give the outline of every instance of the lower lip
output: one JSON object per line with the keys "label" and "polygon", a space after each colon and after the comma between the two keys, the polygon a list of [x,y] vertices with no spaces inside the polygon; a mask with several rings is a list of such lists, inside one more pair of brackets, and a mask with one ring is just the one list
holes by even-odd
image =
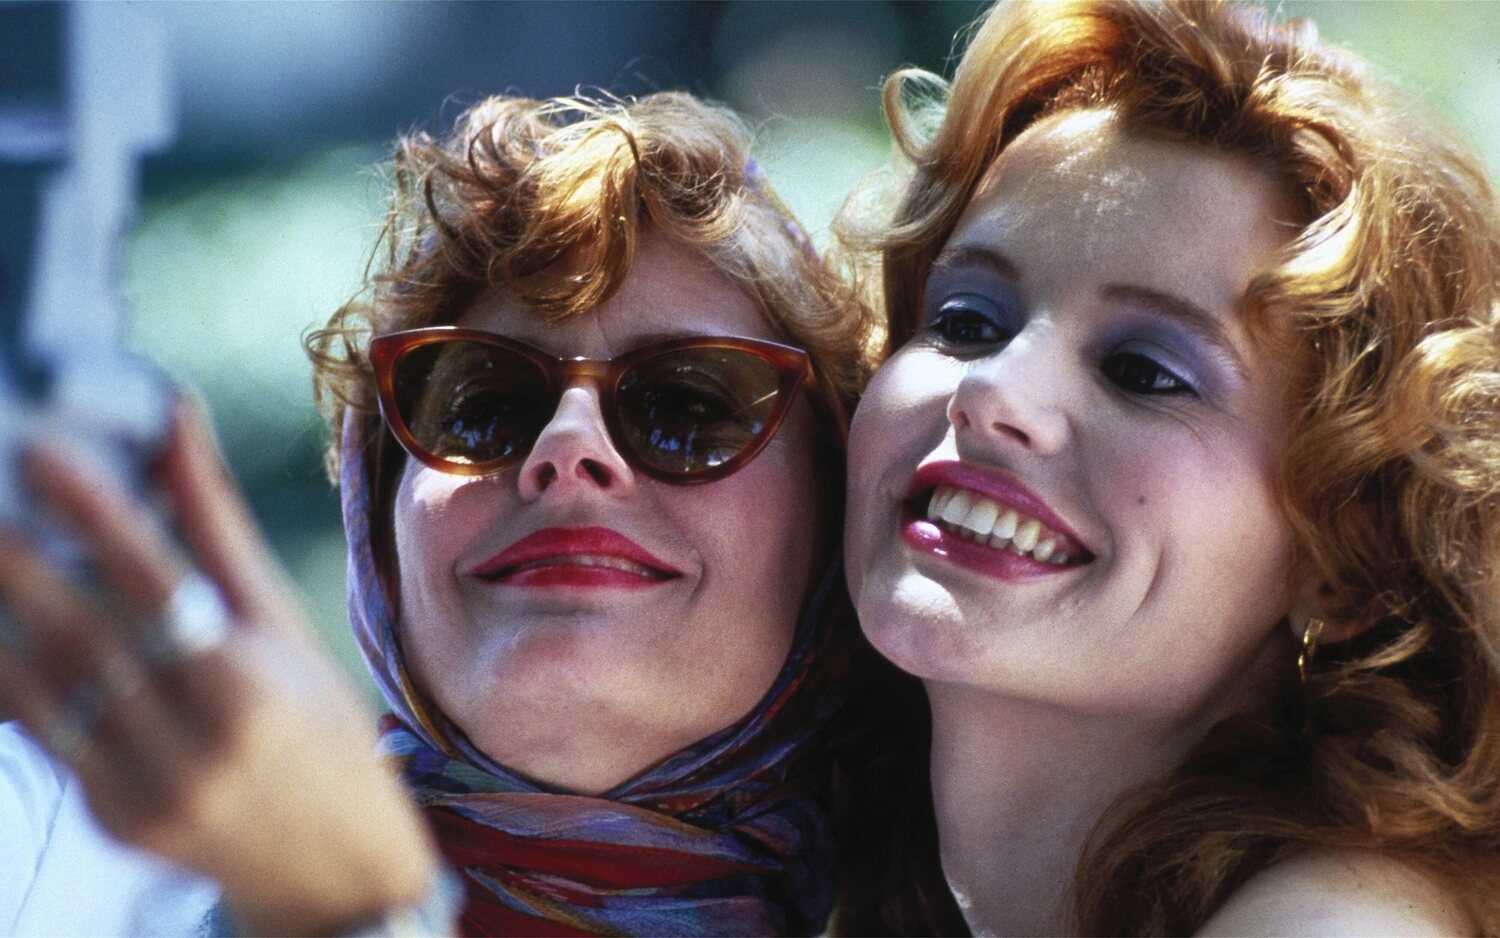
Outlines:
{"label": "lower lip", "polygon": [[601,588],[606,589],[644,589],[664,584],[671,579],[643,575],[608,567],[561,563],[529,568],[486,580],[491,583],[508,586],[538,589],[558,588],[573,589]]}
{"label": "lower lip", "polygon": [[928,520],[902,513],[902,537],[909,547],[922,554],[928,555],[989,577],[1015,582],[1030,581],[1071,572],[1075,567],[1071,565],[1056,565],[1021,556],[1007,549],[998,549],[968,541]]}

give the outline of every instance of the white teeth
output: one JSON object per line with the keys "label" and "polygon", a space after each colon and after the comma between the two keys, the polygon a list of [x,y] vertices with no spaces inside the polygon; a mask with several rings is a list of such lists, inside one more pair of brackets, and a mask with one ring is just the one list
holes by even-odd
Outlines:
{"label": "white teeth", "polygon": [[1039,562],[1064,566],[1069,560],[1066,550],[1061,549],[1058,537],[1049,532],[1044,536],[1043,524],[1036,518],[1023,518],[1018,511],[967,490],[943,486],[934,490],[926,510],[927,519],[944,525],[956,536],[968,541],[1010,551],[1020,556],[1030,556]]}
{"label": "white teeth", "polygon": [[941,520],[951,524],[961,526],[974,502],[973,496],[963,490],[957,490],[953,496],[944,505],[941,512]]}
{"label": "white teeth", "polygon": [[999,513],[999,506],[995,503],[986,499],[979,499],[962,522],[962,526],[975,534],[977,539],[983,539],[989,536]]}
{"label": "white teeth", "polygon": [[1041,526],[1039,521],[1031,519],[1020,526],[1014,536],[1013,542],[1023,553],[1031,551],[1036,545],[1039,539]]}
{"label": "white teeth", "polygon": [[1007,540],[1014,536],[1020,519],[1016,511],[1007,509],[995,525],[992,533],[993,537]]}
{"label": "white teeth", "polygon": [[949,489],[944,495],[941,506],[941,510],[946,510],[948,506],[953,502],[959,493],[959,490],[955,489]]}

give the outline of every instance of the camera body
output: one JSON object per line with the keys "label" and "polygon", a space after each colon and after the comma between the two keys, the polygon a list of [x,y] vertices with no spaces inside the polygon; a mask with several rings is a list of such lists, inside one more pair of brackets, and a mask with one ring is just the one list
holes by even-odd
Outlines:
{"label": "camera body", "polygon": [[138,486],[167,432],[173,391],[157,372],[125,351],[119,269],[123,237],[133,216],[138,159],[166,146],[173,134],[163,39],[152,23],[127,5],[80,2],[0,4],[0,524],[38,538],[51,553],[67,553],[67,545],[36,508],[18,468],[19,449],[37,437],[60,437]]}

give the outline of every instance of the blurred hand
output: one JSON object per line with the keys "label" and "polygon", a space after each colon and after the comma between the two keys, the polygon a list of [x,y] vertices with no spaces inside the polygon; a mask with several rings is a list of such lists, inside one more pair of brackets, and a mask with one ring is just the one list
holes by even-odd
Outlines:
{"label": "blurred hand", "polygon": [[[32,452],[26,461],[37,493],[86,543],[99,573],[95,588],[81,589],[15,536],[0,532],[0,604],[13,623],[0,648],[0,705],[78,773],[97,818],[114,836],[217,880],[238,923],[254,933],[322,933],[372,918],[388,907],[420,902],[438,863],[429,833],[393,773],[376,755],[373,719],[312,636],[294,591],[268,551],[196,408],[180,403],[157,480],[187,556],[146,508],[88,462],[53,446]],[[163,613],[180,582],[196,568],[217,587],[231,615],[227,640],[196,652],[164,640]]]}

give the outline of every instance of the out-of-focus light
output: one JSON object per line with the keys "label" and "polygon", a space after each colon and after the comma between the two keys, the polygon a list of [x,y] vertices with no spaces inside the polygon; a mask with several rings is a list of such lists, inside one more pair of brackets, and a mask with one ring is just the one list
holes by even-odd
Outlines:
{"label": "out-of-focus light", "polygon": [[147,205],[142,225],[131,241],[126,260],[126,294],[131,307],[131,336],[135,344],[175,374],[200,388],[222,426],[237,428],[224,442],[242,475],[274,467],[294,436],[311,424],[310,368],[298,340],[305,328],[321,323],[356,291],[379,226],[378,193],[366,168],[379,156],[368,150],[344,149],[325,154],[273,179],[233,178],[167,205]]}

